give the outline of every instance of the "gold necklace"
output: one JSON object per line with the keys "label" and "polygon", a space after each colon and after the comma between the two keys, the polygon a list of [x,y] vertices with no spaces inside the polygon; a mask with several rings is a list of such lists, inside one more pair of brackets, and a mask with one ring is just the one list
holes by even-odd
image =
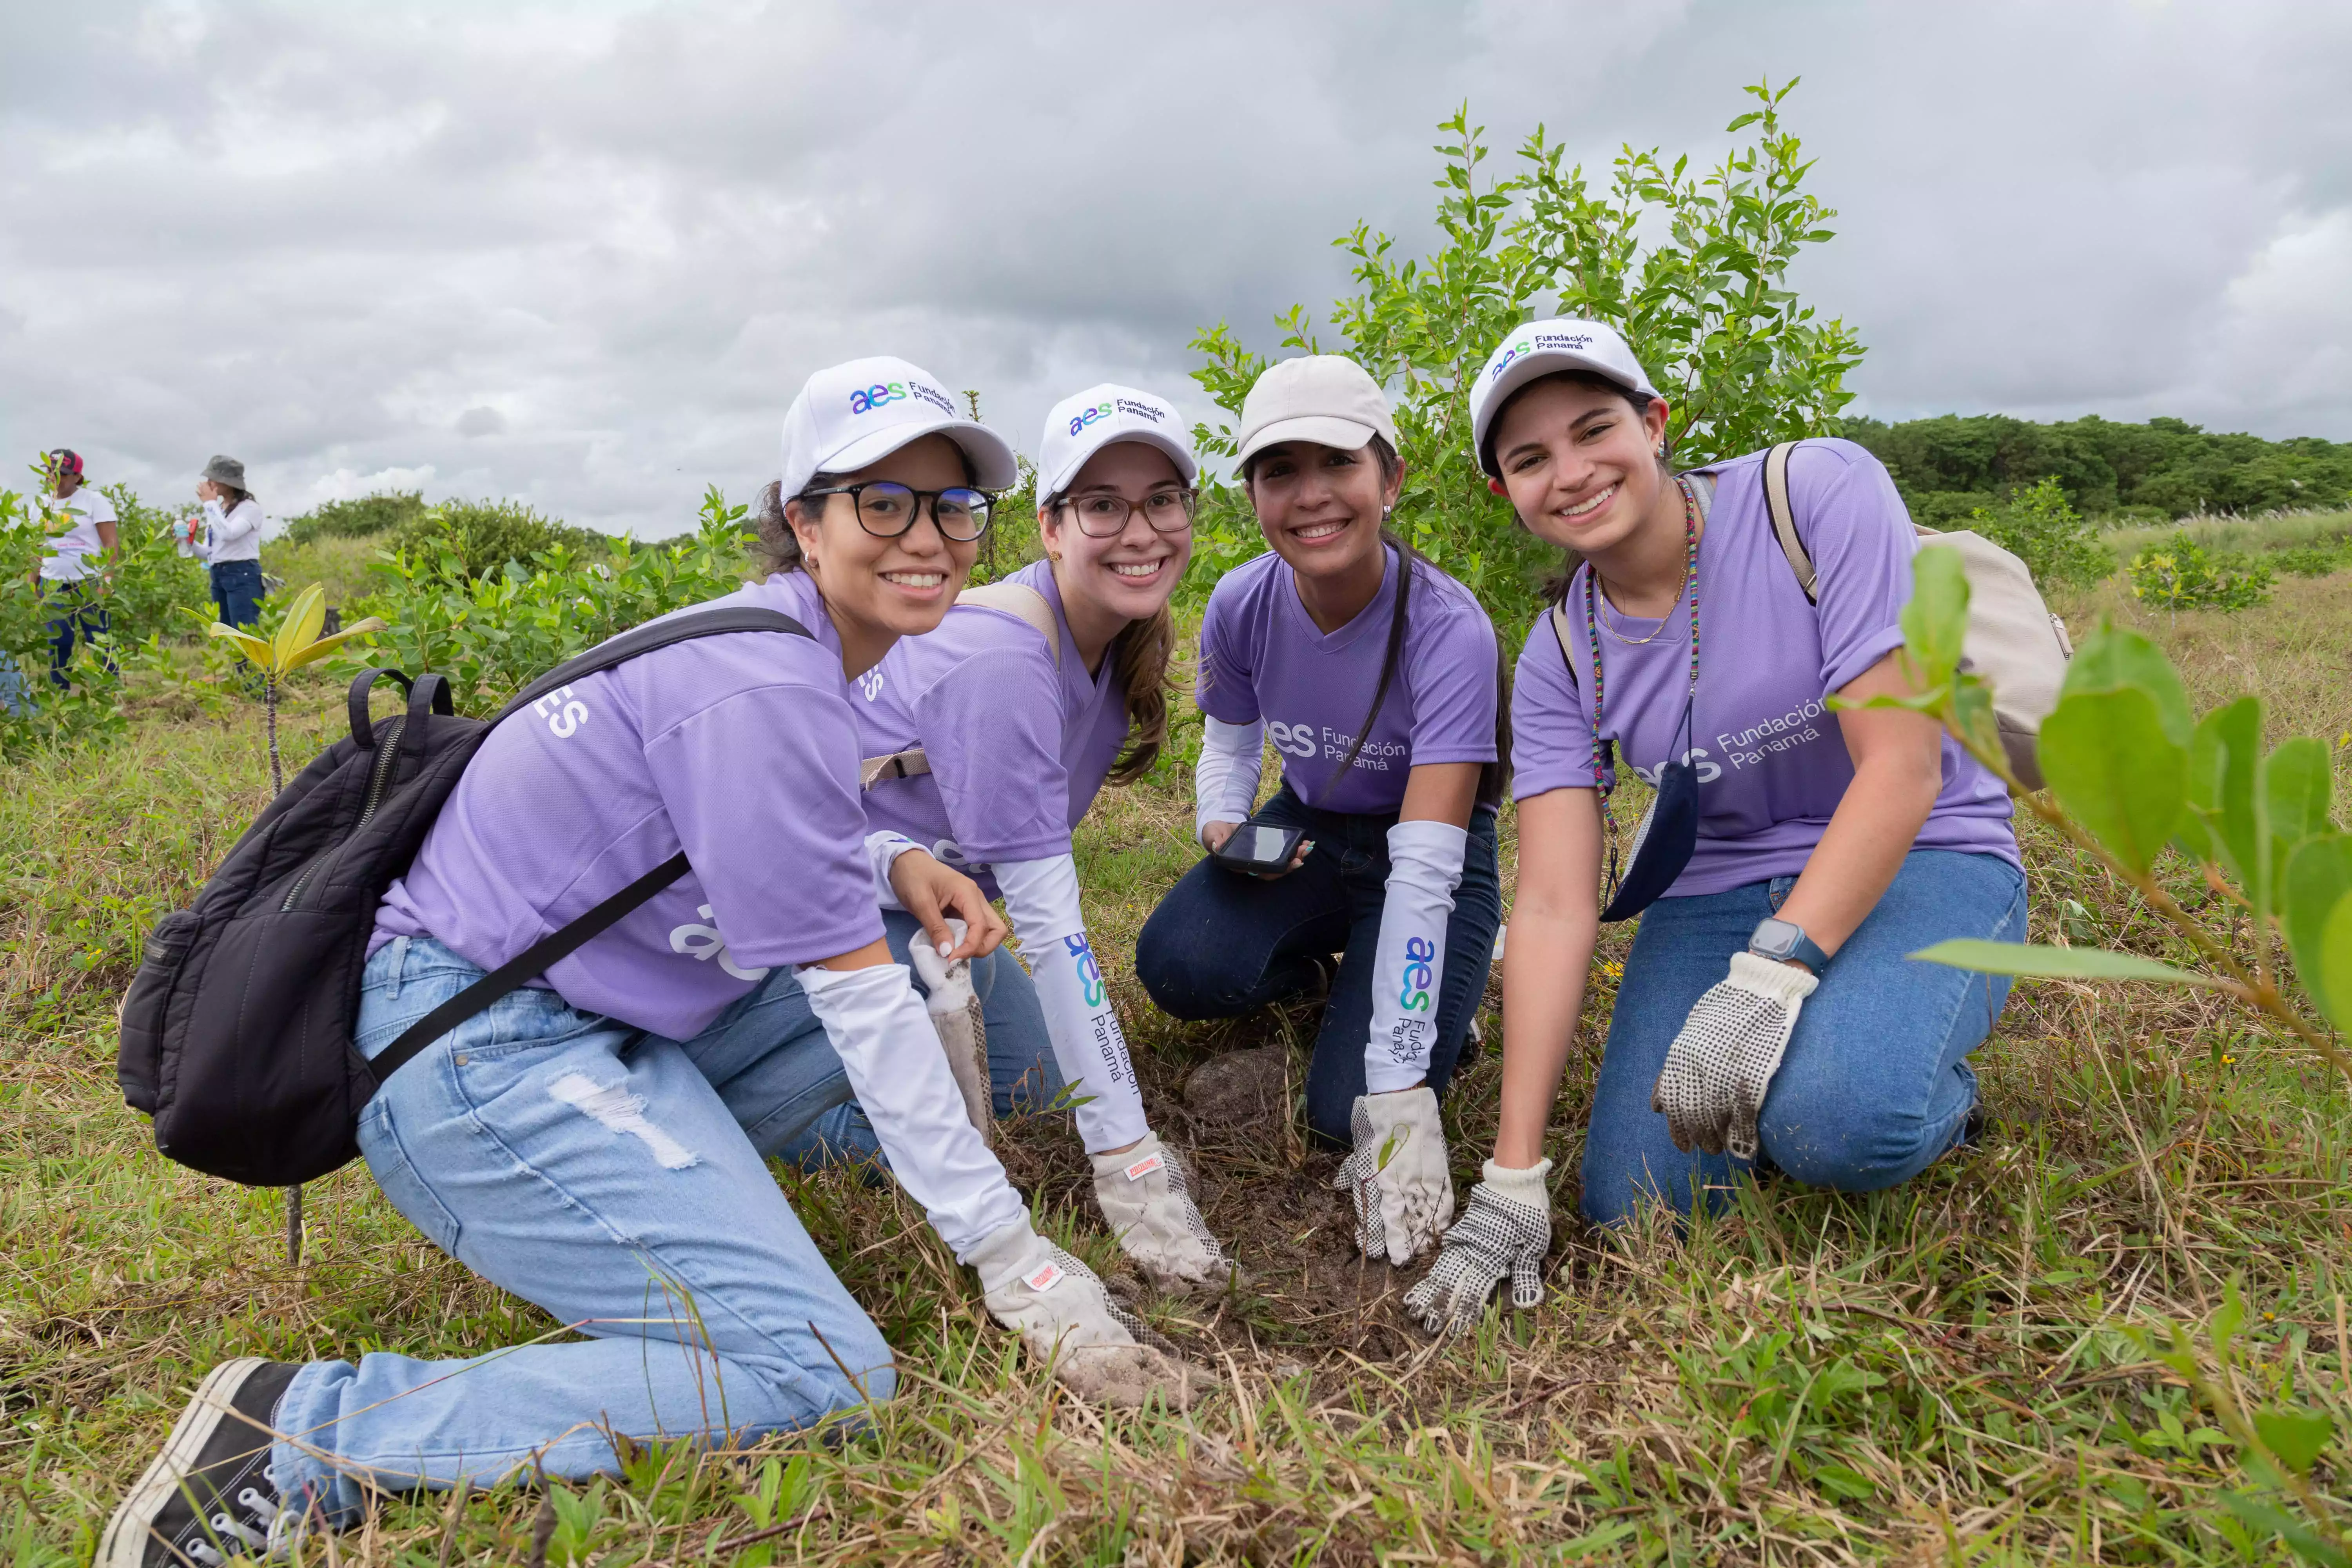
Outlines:
{"label": "gold necklace", "polygon": [[[1679,603],[1689,586],[1696,564],[1696,505],[1688,479],[1677,475],[1676,480],[1685,502],[1686,535],[1692,542],[1686,552],[1685,568],[1669,605]],[[1628,637],[1604,620],[1601,623],[1613,639],[1627,647],[1643,647],[1655,641],[1664,631],[1671,614],[1671,607],[1667,616],[1662,616],[1656,628],[1646,637],[1637,639]],[[1605,592],[1600,595],[1601,603],[1612,616],[1618,614]]]}

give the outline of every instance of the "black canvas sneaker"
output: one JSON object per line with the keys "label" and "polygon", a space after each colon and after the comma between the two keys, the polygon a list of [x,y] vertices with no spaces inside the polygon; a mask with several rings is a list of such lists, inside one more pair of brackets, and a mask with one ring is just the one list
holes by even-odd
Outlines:
{"label": "black canvas sneaker", "polygon": [[263,1563],[284,1556],[299,1526],[299,1517],[285,1506],[269,1465],[275,1408],[299,1366],[243,1357],[219,1365],[203,1380],[159,1454],[131,1490],[108,1524],[92,1568],[216,1568],[238,1556]]}

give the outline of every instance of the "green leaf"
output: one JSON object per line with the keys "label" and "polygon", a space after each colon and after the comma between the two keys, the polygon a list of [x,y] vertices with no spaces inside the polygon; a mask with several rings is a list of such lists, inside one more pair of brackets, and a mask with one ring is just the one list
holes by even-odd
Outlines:
{"label": "green leaf", "polygon": [[2307,1473],[2325,1447],[2334,1430],[2332,1418],[2324,1413],[2298,1409],[2258,1412],[2252,1420],[2261,1442],[2276,1458],[2297,1475]]}
{"label": "green leaf", "polygon": [[2296,1555],[2307,1562],[2323,1564],[2329,1568],[2347,1568],[2347,1556],[2307,1526],[2269,1503],[2244,1493],[2224,1491],[2218,1494],[2224,1508],[2249,1527],[2285,1542]]}
{"label": "green leaf", "polygon": [[2334,832],[2305,839],[2287,858],[2281,901],[2287,941],[2299,979],[2322,1014],[2343,1027],[2352,1011],[2352,994],[2345,997],[2342,1010],[2331,999],[2324,984],[2326,933],[2332,915],[2352,892],[2352,834]]}
{"label": "green leaf", "polygon": [[294,656],[316,638],[324,624],[324,597],[322,586],[315,582],[299,591],[288,609],[272,645],[271,669],[282,675],[293,668]]}
{"label": "green leaf", "polygon": [[207,629],[207,636],[230,641],[238,653],[257,667],[266,670],[271,668],[272,650],[270,644],[258,637],[215,621]]}
{"label": "green leaf", "polygon": [[1964,645],[1969,589],[1958,551],[1921,549],[1914,558],[1914,592],[1900,615],[1907,648],[1924,688],[1948,684],[1958,663]]}
{"label": "green leaf", "polygon": [[1906,955],[1908,959],[1979,972],[2017,976],[2070,978],[2100,981],[2140,981],[2226,989],[2231,983],[2223,978],[2182,970],[2146,957],[2092,947],[2061,947],[1994,942],[1979,939],[1951,939]]}
{"label": "green leaf", "polygon": [[2330,752],[2323,742],[2307,737],[2286,740],[2271,752],[2264,771],[2271,835],[2291,848],[2309,837],[2330,830],[2334,826],[2328,816],[2333,788]]}
{"label": "green leaf", "polygon": [[2209,736],[2215,753],[2210,782],[2214,790],[2213,813],[2210,816],[2221,862],[2255,910],[2266,911],[2274,907],[2269,875],[2270,858],[2260,851],[2269,844],[2268,804],[2263,784],[2264,759],[2262,748],[2263,716],[2260,700],[2249,696],[2208,713],[2199,725],[2200,741]]}
{"label": "green leaf", "polygon": [[2134,689],[2146,692],[2154,700],[2167,735],[2181,747],[2190,745],[2196,721],[2186,689],[2169,659],[2153,641],[2137,632],[2116,627],[2105,619],[2078,647],[2067,666],[2060,697]]}
{"label": "green leaf", "polygon": [[2144,690],[2135,687],[2064,697],[2042,724],[2037,752],[2047,783],[2063,806],[2119,863],[2143,875],[2184,817],[2188,750],[2167,735],[2156,701]]}
{"label": "green leaf", "polygon": [[2319,946],[2318,984],[2311,988],[2325,1003],[2330,1021],[2341,1031],[2352,1035],[2352,895],[2339,900],[2323,926]]}

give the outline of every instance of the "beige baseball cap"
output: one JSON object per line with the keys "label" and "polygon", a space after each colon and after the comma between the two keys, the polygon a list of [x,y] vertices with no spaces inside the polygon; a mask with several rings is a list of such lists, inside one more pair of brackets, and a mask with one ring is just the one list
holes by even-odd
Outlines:
{"label": "beige baseball cap", "polygon": [[1244,399],[1238,435],[1238,462],[1267,447],[1288,441],[1306,441],[1350,451],[1360,449],[1377,434],[1396,449],[1398,442],[1390,403],[1380,386],[1360,364],[1344,355],[1307,355],[1276,363],[1259,375]]}

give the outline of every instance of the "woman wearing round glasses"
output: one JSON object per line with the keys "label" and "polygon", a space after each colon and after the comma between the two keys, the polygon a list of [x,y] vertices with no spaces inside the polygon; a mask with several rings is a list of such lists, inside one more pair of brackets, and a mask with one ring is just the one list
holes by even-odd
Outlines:
{"label": "woman wearing round glasses", "polygon": [[[1201,629],[1198,697],[1206,727],[1196,778],[1198,837],[1213,856],[1189,871],[1152,913],[1138,941],[1138,974],[1160,1007],[1182,1019],[1231,1016],[1328,986],[1307,1081],[1307,1122],[1322,1142],[1351,1150],[1337,1184],[1353,1198],[1363,1250],[1402,1264],[1436,1237],[1454,1207],[1438,1108],[1483,993],[1500,912],[1495,822],[1502,787],[1498,648],[1491,623],[1474,597],[1386,528],[1403,478],[1387,397],[1363,369],[1341,356],[1309,355],[1271,365],[1250,389],[1242,412],[1238,459],[1269,552],[1228,573],[1213,590]],[[1255,811],[1263,744],[1270,738],[1282,757],[1282,788]]]}
{"label": "woman wearing round glasses", "polygon": [[[1665,465],[1668,409],[1621,335],[1597,321],[1551,321],[1519,328],[1489,358],[1470,400],[1478,461],[1527,528],[1582,558],[1528,637],[1516,674],[1513,721],[1519,871],[1505,971],[1505,1071],[1495,1155],[1431,1274],[1406,1297],[1431,1329],[1467,1324],[1507,1276],[1518,1306],[1534,1305],[1551,1226],[1543,1138],[1578,1019],[1599,921],[1643,916],[1616,996],[1583,1152],[1581,1210],[1595,1225],[1619,1224],[1651,1204],[1680,1215],[1725,1203],[1732,1183],[1767,1163],[1804,1182],[1851,1192],[1903,1183],[1962,1140],[1977,1097],[1967,1057],[1989,1034],[2009,984],[1906,958],[1946,937],[2023,940],[2025,889],[2004,787],[1927,718],[1903,710],[1831,710],[1827,699],[1907,693],[1897,654],[1917,538],[1887,473],[1866,450],[1845,440],[1812,440],[1676,476]],[[1613,747],[1658,794],[1613,889],[1601,888]],[[1766,489],[1784,476],[1788,515],[1814,571],[1806,583],[1777,534]]]}
{"label": "woman wearing round glasses", "polygon": [[[527,984],[429,1046],[376,1093],[357,1131],[368,1168],[396,1208],[457,1259],[588,1336],[438,1363],[387,1352],[299,1365],[244,1358],[216,1367],[108,1529],[101,1561],[159,1567],[281,1548],[311,1527],[354,1524],[374,1494],[614,1472],[635,1445],[694,1436],[728,1444],[816,1425],[893,1394],[892,1351],[786,1203],[763,1159],[855,1088],[904,1187],[960,1260],[977,1269],[987,1309],[1078,1390],[1118,1403],[1190,1396],[1185,1373],[1146,1345],[1084,1265],[1035,1235],[1024,1200],[971,1123],[930,1018],[881,932],[852,702],[895,642],[937,626],[971,566],[992,487],[1013,482],[1013,453],[911,364],[869,358],[813,375],[784,419],[788,538],[769,542],[784,570],[716,603],[782,611],[806,632],[742,631],[677,642],[585,678],[495,729],[457,783],[409,871],[385,896],[364,973],[356,1046],[371,1058],[486,973],[683,852],[687,874]],[[970,922],[965,952],[992,950],[1004,930],[971,881],[922,854],[898,854],[890,881],[950,949],[942,906]]]}
{"label": "woman wearing round glasses", "polygon": [[[1223,1282],[1231,1267],[1202,1219],[1178,1155],[1149,1127],[1117,1014],[1086,929],[1070,836],[1105,783],[1127,784],[1150,769],[1167,733],[1166,672],[1174,640],[1169,602],[1192,557],[1195,468],[1175,408],[1137,389],[1104,384],[1066,399],[1048,415],[1037,477],[1039,529],[1048,557],[989,587],[969,590],[937,631],[898,642],[860,689],[855,707],[869,760],[868,819],[971,874],[1006,903],[1031,973],[1001,953],[973,973],[982,1004],[995,1114],[1050,1103],[1066,1083],[1078,1089],[1076,1119],[1103,1213],[1129,1255],[1156,1284],[1176,1288]],[[828,1145],[860,1155],[873,1152],[874,1133],[855,1104],[830,1113],[815,1131]],[[892,935],[913,932],[909,916],[885,913]]]}

